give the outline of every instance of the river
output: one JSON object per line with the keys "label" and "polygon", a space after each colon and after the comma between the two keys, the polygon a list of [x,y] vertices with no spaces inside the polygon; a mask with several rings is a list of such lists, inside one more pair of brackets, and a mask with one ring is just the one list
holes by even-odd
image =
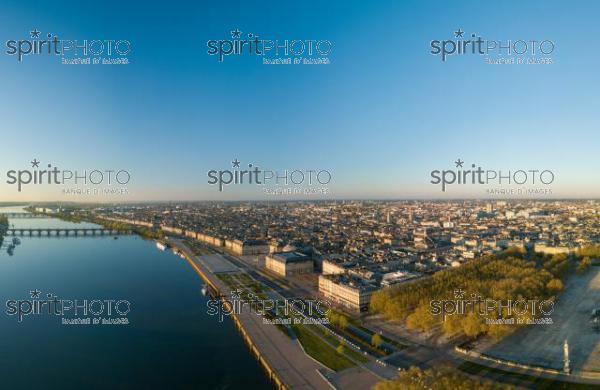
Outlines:
{"label": "river", "polygon": [[[6,246],[13,241],[9,235],[0,249],[0,298],[3,308],[0,317],[0,387],[13,389],[50,388],[72,389],[91,388],[198,389],[273,389],[258,363],[252,356],[232,322],[227,319],[221,323],[206,312],[207,298],[201,294],[203,282],[187,262],[169,251],[159,251],[153,242],[134,236],[106,237],[22,237],[10,257]],[[88,306],[88,310],[103,313],[97,317],[105,318],[109,306],[120,300],[120,314],[113,310],[112,316],[128,322],[107,324],[63,323],[62,317],[43,306],[39,314],[20,315],[11,313],[11,307],[28,308],[28,301],[51,299],[97,303]],[[9,221],[11,227],[80,227],[87,226],[53,219],[24,219],[14,218]],[[15,211],[4,207],[0,212]],[[98,301],[105,302],[101,311]]]}

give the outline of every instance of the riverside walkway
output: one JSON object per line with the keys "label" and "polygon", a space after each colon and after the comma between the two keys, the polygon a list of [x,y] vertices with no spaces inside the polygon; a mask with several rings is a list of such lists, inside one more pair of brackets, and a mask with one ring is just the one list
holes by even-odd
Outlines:
{"label": "riverside walkway", "polygon": [[[253,354],[257,357],[279,389],[317,389],[330,390],[334,387],[326,381],[321,373],[326,374],[331,372],[306,355],[297,342],[291,339],[273,325],[264,325],[262,316],[245,311],[232,317],[249,345]],[[195,256],[189,248],[180,240],[170,238],[168,242],[183,252],[188,261],[205,282],[225,296],[230,296],[231,290],[210,270],[217,259],[212,255],[210,264],[205,264],[201,257]],[[238,268],[219,254],[220,261],[227,264],[227,268],[233,267]]]}

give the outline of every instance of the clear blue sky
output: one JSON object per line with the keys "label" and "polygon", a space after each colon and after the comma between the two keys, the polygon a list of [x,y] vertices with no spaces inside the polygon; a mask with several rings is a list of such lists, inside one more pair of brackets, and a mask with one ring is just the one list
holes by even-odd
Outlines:
{"label": "clear blue sky", "polygon": [[[68,198],[45,186],[19,194],[5,183],[7,169],[24,169],[32,158],[67,168],[104,167],[128,169],[132,174],[129,200],[182,199],[250,199],[262,197],[253,186],[220,193],[207,184],[207,170],[230,168],[234,158],[270,169],[319,168],[332,171],[331,196],[342,198],[399,198],[455,196],[482,196],[481,188],[464,188],[445,195],[429,182],[431,169],[451,169],[456,158],[491,169],[552,169],[556,174],[555,197],[600,197],[599,71],[600,56],[598,48],[600,3],[593,1],[467,1],[412,1],[357,2],[353,1],[185,2],[172,1],[125,4],[121,2],[3,1],[0,14],[2,92],[0,98],[2,149],[0,153],[0,200],[41,199],[83,201],[91,198]],[[226,58],[222,64],[206,53],[208,39],[227,39],[235,28],[274,39],[328,39],[334,43],[330,65],[264,65],[254,57]],[[132,45],[129,65],[62,65],[53,57],[26,58],[22,63],[4,53],[6,40],[27,38],[33,28],[71,39],[128,39]],[[551,65],[487,65],[480,56],[453,57],[444,63],[429,53],[431,39],[451,39],[458,28],[486,39],[552,39],[556,45]]]}

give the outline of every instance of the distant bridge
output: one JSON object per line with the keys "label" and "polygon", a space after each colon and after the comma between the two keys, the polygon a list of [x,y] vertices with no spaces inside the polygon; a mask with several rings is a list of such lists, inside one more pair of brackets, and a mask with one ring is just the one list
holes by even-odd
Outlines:
{"label": "distant bridge", "polygon": [[6,236],[38,236],[42,237],[47,236],[83,236],[106,235],[127,235],[132,234],[132,230],[121,230],[101,228],[9,228],[6,232]]}
{"label": "distant bridge", "polygon": [[0,213],[0,216],[6,216],[7,218],[16,219],[37,218],[51,218],[51,216],[41,214],[25,213],[21,213],[10,212],[6,213]]}

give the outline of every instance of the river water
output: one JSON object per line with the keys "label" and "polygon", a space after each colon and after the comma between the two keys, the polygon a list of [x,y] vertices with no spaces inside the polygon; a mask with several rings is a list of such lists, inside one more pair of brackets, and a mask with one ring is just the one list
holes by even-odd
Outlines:
{"label": "river water", "polygon": [[[9,235],[0,249],[0,299],[2,306],[0,317],[0,388],[13,389],[54,388],[66,389],[99,388],[186,389],[269,389],[273,388],[258,363],[252,356],[232,322],[227,319],[223,322],[207,314],[206,298],[201,294],[203,282],[187,262],[169,251],[159,251],[153,242],[136,236],[104,237],[23,237],[10,257],[6,246],[13,241]],[[115,323],[107,324],[63,323],[63,319],[45,306],[36,314],[34,308],[27,316],[28,302],[55,299],[80,303],[77,318],[106,318],[108,307],[120,301],[120,315],[114,309],[110,317],[129,324]],[[53,219],[14,219],[8,221],[15,227],[82,227],[91,225],[69,223]],[[21,308],[21,322],[17,313],[12,314],[11,307]],[[85,305],[87,301],[88,315],[82,315]],[[13,211],[5,207],[0,212]]]}

